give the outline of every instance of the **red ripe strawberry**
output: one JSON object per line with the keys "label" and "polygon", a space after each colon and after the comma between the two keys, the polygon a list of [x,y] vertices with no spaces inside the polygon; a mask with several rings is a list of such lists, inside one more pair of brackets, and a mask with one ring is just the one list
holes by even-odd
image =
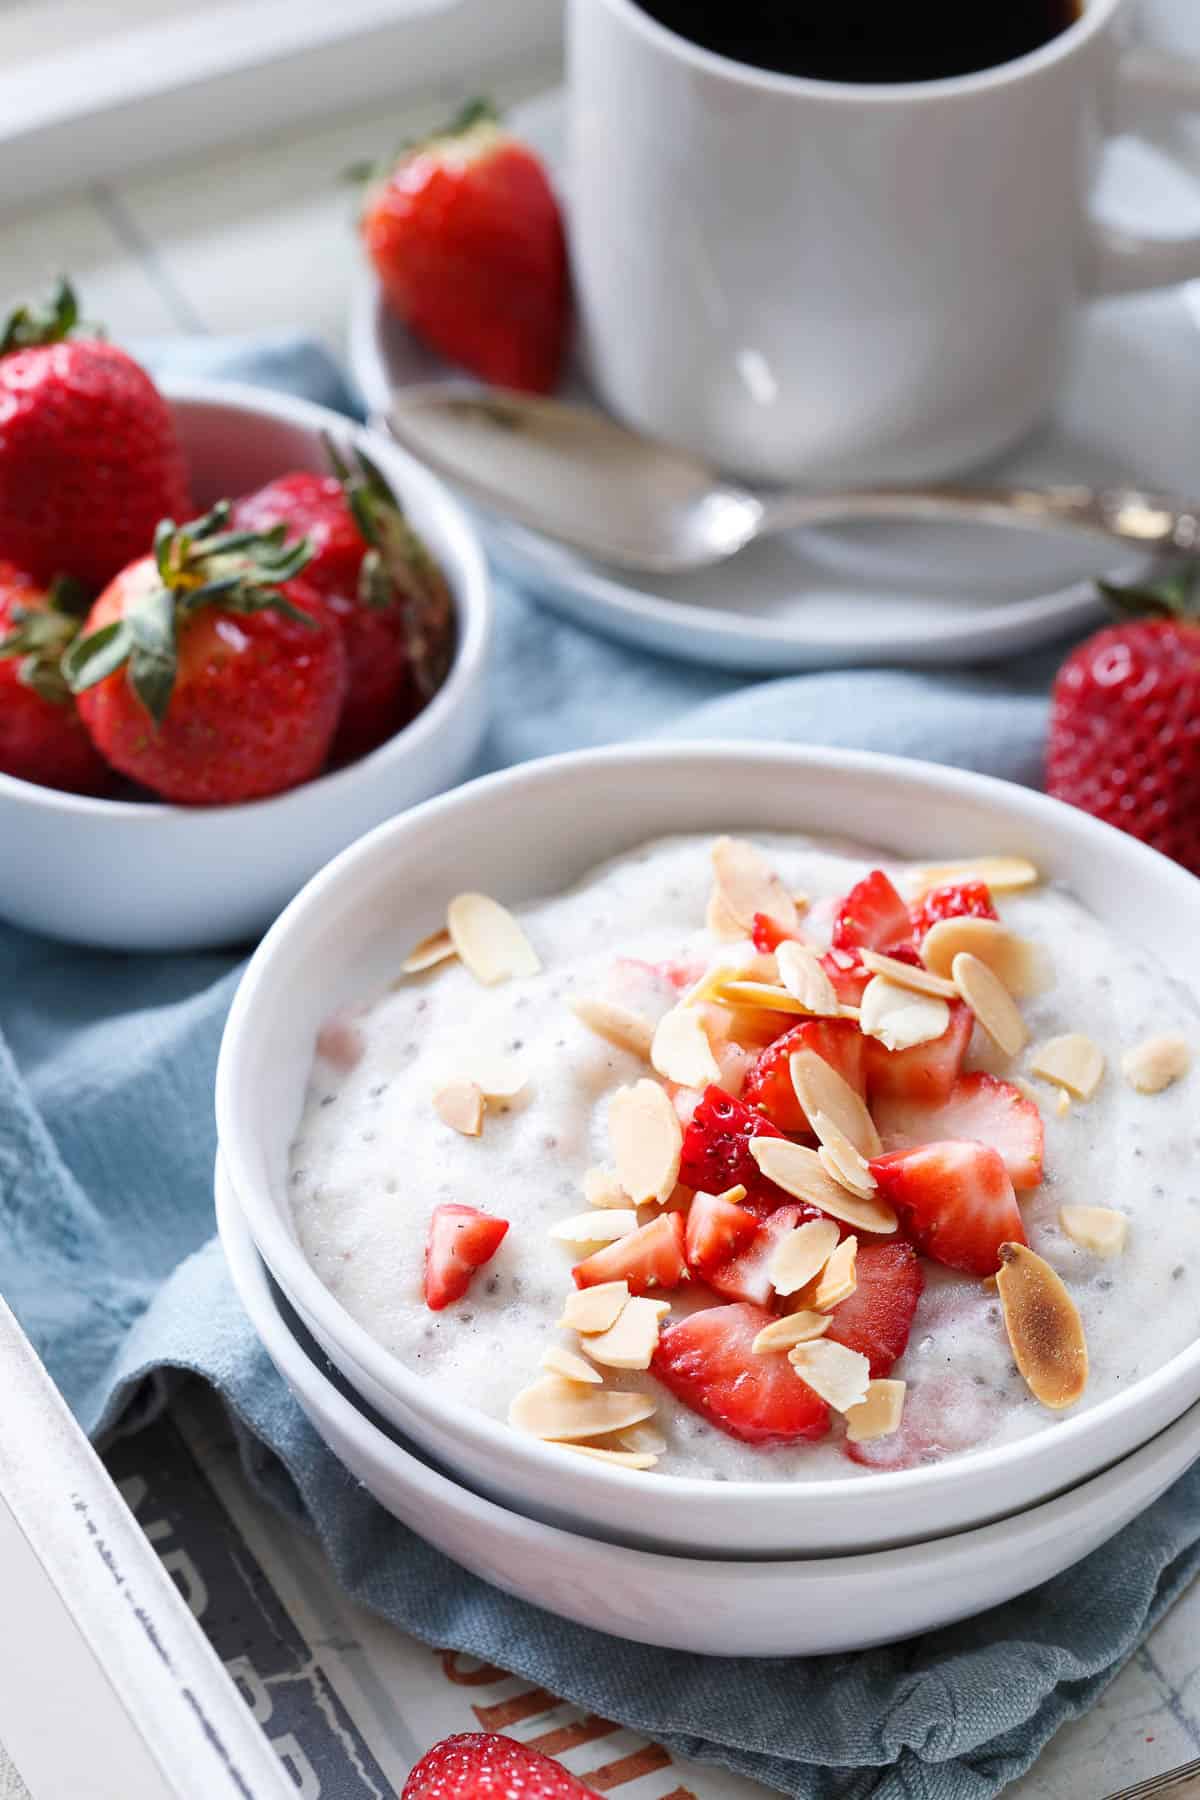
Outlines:
{"label": "red ripe strawberry", "polygon": [[45,786],[82,793],[101,793],[112,784],[112,773],[89,739],[60,669],[61,657],[77,632],[86,603],[69,582],[57,582],[48,590],[9,564],[0,562],[0,771]]}
{"label": "red ripe strawberry", "polygon": [[783,1352],[756,1354],[751,1347],[757,1334],[773,1320],[770,1312],[745,1303],[708,1308],[666,1326],[660,1335],[650,1370],[679,1400],[730,1435],[750,1443],[764,1445],[818,1439],[829,1430],[829,1411],[825,1403],[799,1378]]}
{"label": "red ripe strawberry", "polygon": [[474,102],[442,133],[404,152],[396,165],[370,186],[359,226],[390,307],[435,351],[495,385],[547,393],[557,385],[565,353],[570,313],[565,235],[559,207],[541,164],[531,151],[504,131],[488,105]]}
{"label": "red ripe strawberry", "polygon": [[885,1378],[906,1348],[914,1315],[925,1284],[919,1260],[909,1243],[873,1242],[860,1245],[856,1258],[856,1291],[834,1309],[827,1338],[869,1357],[871,1378]]}
{"label": "red ripe strawberry", "polygon": [[865,1095],[863,1037],[853,1020],[810,1019],[792,1028],[763,1050],[747,1074],[742,1091],[743,1105],[760,1109],[780,1130],[788,1134],[809,1132],[811,1127],[792,1085],[789,1063],[792,1054],[803,1049],[812,1050],[837,1071],[860,1095]]}
{"label": "red ripe strawberry", "polygon": [[428,1308],[438,1312],[465,1295],[474,1272],[492,1258],[509,1229],[508,1222],[464,1204],[444,1203],[435,1207],[431,1216],[425,1252],[424,1295]]}
{"label": "red ripe strawberry", "polygon": [[749,1189],[761,1185],[762,1178],[748,1146],[754,1137],[783,1135],[769,1120],[713,1084],[706,1091],[684,1133],[679,1179],[685,1186],[708,1193],[720,1193],[740,1183]]}
{"label": "red ripe strawberry", "polygon": [[1004,1160],[998,1151],[979,1143],[948,1141],[883,1155],[870,1163],[882,1197],[896,1210],[909,1237],[921,1252],[951,1268],[981,1277],[996,1273],[1000,1248],[1004,1242],[1026,1243],[1024,1227]]}
{"label": "red ripe strawberry", "polygon": [[821,963],[833,986],[839,1002],[844,1005],[859,1005],[864,991],[871,977],[871,973],[863,963],[858,950],[842,950],[834,949],[822,956]]}
{"label": "red ripe strawberry", "polygon": [[799,939],[800,934],[788,931],[769,915],[759,912],[753,916],[752,939],[756,950],[763,954],[773,953],[783,941]]}
{"label": "red ripe strawberry", "polygon": [[593,1800],[593,1793],[552,1758],[509,1737],[488,1733],[462,1733],[446,1738],[429,1750],[413,1768],[403,1790],[402,1800]]}
{"label": "red ripe strawberry", "polygon": [[184,460],[169,408],[145,371],[123,351],[100,339],[72,336],[78,317],[74,293],[64,280],[45,310],[24,307],[13,313],[0,337],[0,540],[6,556],[45,586],[63,572],[94,593],[125,565],[148,550],[161,517],[186,517],[190,509]]}
{"label": "red ripe strawberry", "polygon": [[950,1023],[941,1038],[900,1051],[890,1051],[877,1040],[869,1037],[864,1040],[867,1091],[872,1110],[883,1101],[894,1100],[926,1105],[938,1104],[947,1099],[959,1075],[970,1044],[974,1020],[969,1008],[962,1001],[951,1001],[950,1006]]}
{"label": "red ripe strawberry", "polygon": [[832,947],[839,950],[869,949],[894,955],[896,947],[911,944],[911,924],[905,903],[887,876],[879,869],[872,871],[852,888],[837,908],[832,936]]}
{"label": "red ripe strawberry", "polygon": [[901,1098],[885,1098],[876,1101],[873,1116],[886,1152],[945,1140],[968,1140],[987,1144],[1001,1153],[1015,1190],[1026,1191],[1037,1187],[1043,1176],[1044,1124],[1036,1104],[1010,1083],[983,1072],[961,1074],[944,1102],[930,1102]]}
{"label": "red ripe strawberry", "polygon": [[615,1280],[627,1280],[631,1293],[643,1295],[677,1287],[686,1278],[685,1243],[685,1224],[681,1213],[664,1213],[625,1237],[604,1247],[574,1267],[572,1274],[577,1287],[583,1288]]}
{"label": "red ripe strawberry", "polygon": [[773,1293],[770,1271],[775,1252],[784,1237],[802,1223],[822,1216],[816,1208],[804,1203],[788,1203],[775,1206],[749,1196],[743,1206],[748,1221],[753,1221],[753,1231],[739,1253],[722,1262],[713,1262],[702,1272],[693,1267],[693,1273],[699,1273],[706,1284],[725,1298],[765,1307],[772,1301]]}
{"label": "red ripe strawberry", "polygon": [[988,886],[981,880],[967,880],[941,886],[924,895],[910,910],[913,934],[918,945],[935,924],[954,917],[967,916],[995,920],[999,918]]}
{"label": "red ripe strawberry", "polygon": [[685,1254],[689,1272],[706,1280],[709,1272],[728,1262],[752,1242],[758,1232],[758,1222],[753,1214],[745,1211],[738,1205],[712,1194],[699,1192],[694,1195],[686,1215]]}
{"label": "red ripe strawberry", "polygon": [[115,768],[169,800],[183,804],[232,804],[283,791],[318,774],[327,757],[346,692],[346,657],[339,627],[316,592],[293,578],[307,559],[307,543],[282,548],[282,532],[260,537],[226,530],[228,502],[181,530],[164,521],[152,555],[130,565],[104,590],[62,664],[92,741]]}

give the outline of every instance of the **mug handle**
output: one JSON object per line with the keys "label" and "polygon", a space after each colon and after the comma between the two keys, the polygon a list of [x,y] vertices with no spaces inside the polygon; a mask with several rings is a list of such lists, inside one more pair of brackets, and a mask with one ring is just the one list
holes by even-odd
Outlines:
{"label": "mug handle", "polygon": [[[1175,239],[1149,236],[1119,230],[1092,219],[1089,250],[1084,272],[1085,287],[1094,294],[1111,294],[1156,288],[1200,278],[1200,234]],[[1170,108],[1200,111],[1200,62],[1142,46],[1124,51],[1115,69],[1116,85],[1124,95],[1141,100],[1153,100]]]}

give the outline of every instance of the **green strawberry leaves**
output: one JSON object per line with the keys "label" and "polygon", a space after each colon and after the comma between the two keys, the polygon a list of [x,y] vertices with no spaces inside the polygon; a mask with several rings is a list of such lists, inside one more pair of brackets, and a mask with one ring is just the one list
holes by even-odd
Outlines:
{"label": "green strawberry leaves", "polygon": [[9,316],[0,335],[0,355],[19,349],[48,345],[66,339],[79,322],[79,308],[74,290],[67,277],[61,277],[44,305],[28,304],[16,308]]}
{"label": "green strawberry leaves", "polygon": [[1097,585],[1104,600],[1119,618],[1162,617],[1200,621],[1200,561],[1193,560],[1183,563],[1161,576],[1158,580],[1124,585],[1101,581]]}
{"label": "green strawberry leaves", "polygon": [[70,578],[60,577],[53,583],[46,596],[44,605],[32,606],[17,605],[12,609],[11,628],[0,640],[0,658],[19,657],[18,680],[52,704],[65,706],[72,698],[61,668],[62,657],[76,636],[88,603],[84,590]]}

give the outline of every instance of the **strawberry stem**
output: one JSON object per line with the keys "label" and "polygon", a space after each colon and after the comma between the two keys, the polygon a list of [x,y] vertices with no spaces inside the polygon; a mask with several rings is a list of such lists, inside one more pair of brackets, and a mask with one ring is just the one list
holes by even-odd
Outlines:
{"label": "strawberry stem", "polygon": [[79,315],[76,294],[67,277],[60,277],[47,302],[43,305],[27,304],[18,307],[8,316],[0,341],[0,355],[19,349],[47,345],[65,340],[78,323]]}
{"label": "strawberry stem", "polygon": [[1102,598],[1118,618],[1163,617],[1184,620],[1200,620],[1200,561],[1189,561],[1163,575],[1159,580],[1127,585],[1099,581],[1097,585]]}

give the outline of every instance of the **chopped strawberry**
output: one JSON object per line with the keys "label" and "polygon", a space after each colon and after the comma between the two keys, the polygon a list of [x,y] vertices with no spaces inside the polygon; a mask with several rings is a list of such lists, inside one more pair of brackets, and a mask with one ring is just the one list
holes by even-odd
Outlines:
{"label": "chopped strawberry", "polygon": [[903,1097],[879,1098],[873,1113],[885,1151],[906,1149],[938,1141],[969,1140],[987,1144],[1001,1153],[1016,1191],[1026,1191],[1037,1187],[1043,1176],[1044,1125],[1036,1104],[1010,1083],[983,1072],[961,1074],[944,1102],[929,1102]]}
{"label": "chopped strawberry", "polygon": [[872,1379],[885,1377],[906,1348],[913,1319],[924,1285],[920,1262],[909,1243],[880,1241],[861,1245],[856,1259],[856,1291],[834,1309],[827,1338],[868,1357]]}
{"label": "chopped strawberry", "polygon": [[764,1307],[770,1302],[773,1292],[770,1269],[775,1252],[783,1238],[798,1225],[822,1216],[817,1209],[804,1203],[789,1203],[778,1206],[765,1206],[749,1196],[743,1206],[748,1219],[754,1219],[754,1229],[741,1253],[704,1271],[701,1277],[713,1290],[728,1299],[748,1302]]}
{"label": "chopped strawberry", "polygon": [[981,880],[968,880],[942,886],[929,892],[910,909],[910,918],[914,937],[919,945],[933,925],[947,919],[964,916],[996,920],[998,916],[989,888]]}
{"label": "chopped strawberry", "polygon": [[766,1117],[711,1084],[696,1108],[684,1135],[679,1179],[685,1186],[708,1193],[720,1193],[740,1183],[748,1188],[762,1180],[748,1145],[752,1138],[783,1135]]}
{"label": "chopped strawberry", "polygon": [[680,1401],[730,1435],[750,1443],[763,1445],[819,1439],[829,1430],[829,1408],[796,1374],[783,1351],[756,1355],[752,1347],[756,1335],[771,1322],[771,1314],[748,1303],[708,1308],[667,1326],[661,1333],[650,1369]]}
{"label": "chopped strawberry", "polygon": [[838,1000],[843,1005],[859,1005],[866,986],[871,978],[871,972],[866,969],[857,950],[832,949],[821,957],[821,963],[833,986]]}
{"label": "chopped strawberry", "polygon": [[676,1211],[662,1215],[623,1238],[608,1245],[574,1267],[572,1274],[577,1287],[584,1288],[610,1281],[626,1279],[632,1293],[642,1295],[678,1286],[686,1277],[684,1217]]}
{"label": "chopped strawberry", "polygon": [[713,1194],[697,1192],[692,1199],[687,1215],[685,1246],[686,1261],[692,1274],[706,1279],[709,1272],[728,1262],[746,1248],[758,1233],[758,1221],[753,1213],[743,1211],[740,1206]]}
{"label": "chopped strawberry", "polygon": [[631,971],[640,978],[657,981],[677,991],[682,991],[694,985],[705,972],[705,964],[699,960],[667,959],[657,962],[650,962],[639,958],[622,957],[617,960],[617,971]]}
{"label": "chopped strawberry", "polygon": [[870,1165],[882,1198],[895,1208],[910,1239],[920,1251],[949,1267],[971,1275],[989,1276],[998,1270],[1000,1246],[1006,1242],[1026,1243],[1023,1223],[1003,1157],[998,1151],[981,1143],[945,1141],[913,1149],[891,1152],[873,1160]]}
{"label": "chopped strawberry", "polygon": [[427,1307],[438,1312],[466,1294],[473,1274],[494,1255],[509,1228],[507,1221],[493,1217],[468,1205],[446,1203],[436,1206],[431,1217],[425,1253],[424,1293]]}
{"label": "chopped strawberry", "polygon": [[754,915],[752,937],[755,948],[761,953],[768,954],[773,953],[783,941],[798,939],[799,934],[788,930],[767,914],[759,912]]}
{"label": "chopped strawberry", "polygon": [[786,1032],[763,1050],[743,1081],[742,1098],[745,1105],[757,1108],[785,1133],[806,1133],[811,1128],[791,1082],[789,1059],[796,1050],[811,1049],[839,1073],[859,1094],[865,1094],[863,1053],[865,1040],[853,1020],[808,1019]]}
{"label": "chopped strawberry", "polygon": [[950,1023],[941,1038],[900,1051],[889,1051],[876,1039],[868,1037],[864,1040],[867,1093],[872,1110],[883,1101],[899,1101],[935,1106],[948,1098],[961,1071],[970,1043],[973,1027],[973,1014],[962,1001],[951,1001],[950,1006]]}
{"label": "chopped strawberry", "polygon": [[897,947],[911,942],[912,930],[907,907],[891,881],[881,870],[875,869],[857,883],[841,902],[837,910],[832,937],[833,948],[844,950],[866,948],[892,955]]}

